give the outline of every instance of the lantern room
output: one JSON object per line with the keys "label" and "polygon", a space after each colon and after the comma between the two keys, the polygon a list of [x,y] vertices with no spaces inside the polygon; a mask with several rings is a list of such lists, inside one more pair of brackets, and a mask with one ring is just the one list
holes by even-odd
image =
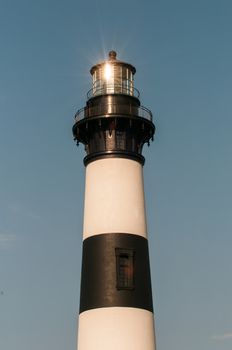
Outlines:
{"label": "lantern room", "polygon": [[90,72],[92,76],[92,89],[89,91],[88,96],[89,98],[94,97],[99,95],[116,94],[120,94],[133,96],[139,98],[139,93],[134,87],[134,75],[136,71],[135,67],[127,63],[117,60],[115,51],[110,51],[109,54],[108,60],[105,61],[96,65],[91,68]]}

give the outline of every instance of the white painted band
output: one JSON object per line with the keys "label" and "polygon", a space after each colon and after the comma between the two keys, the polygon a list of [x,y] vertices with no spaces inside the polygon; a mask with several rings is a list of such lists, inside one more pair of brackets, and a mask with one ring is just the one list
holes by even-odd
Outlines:
{"label": "white painted band", "polygon": [[78,350],[155,350],[155,338],[153,314],[146,310],[131,308],[114,307],[112,308],[102,308],[90,310],[81,313],[79,317]]}
{"label": "white painted band", "polygon": [[138,162],[133,160],[121,158],[108,158],[97,160],[87,165],[86,170],[85,204],[84,207],[84,219],[83,238],[98,234],[118,232],[136,234],[140,235],[146,238],[147,234],[145,208],[143,177],[143,166]]}

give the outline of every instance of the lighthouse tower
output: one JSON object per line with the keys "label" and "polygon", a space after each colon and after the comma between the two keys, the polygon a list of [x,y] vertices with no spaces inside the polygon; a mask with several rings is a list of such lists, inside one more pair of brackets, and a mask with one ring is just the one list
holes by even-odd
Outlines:
{"label": "lighthouse tower", "polygon": [[143,181],[143,167],[145,159],[142,154],[143,145],[153,139],[155,127],[152,121],[152,113],[140,104],[139,93],[134,86],[134,77],[136,70],[133,65],[117,60],[115,51],[110,51],[108,59],[92,67],[90,71],[93,83],[92,89],[88,92],[86,106],[76,113],[73,132],[76,142],[84,144],[86,153],[84,164],[86,168],[86,176],[84,210],[82,267],[79,324],[78,337],[78,350],[155,350],[155,337],[148,246]]}

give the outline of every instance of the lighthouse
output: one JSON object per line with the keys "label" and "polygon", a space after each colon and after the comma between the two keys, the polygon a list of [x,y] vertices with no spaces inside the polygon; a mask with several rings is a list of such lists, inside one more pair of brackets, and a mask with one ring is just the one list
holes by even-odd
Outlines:
{"label": "lighthouse", "polygon": [[77,144],[81,143],[85,146],[86,155],[84,159],[86,170],[84,207],[82,264],[78,332],[78,350],[155,350],[155,334],[147,232],[143,177],[143,166],[145,161],[142,151],[144,144],[149,144],[153,139],[155,131],[151,111],[141,105],[139,92],[134,86],[135,67],[128,63],[118,60],[115,51],[110,51],[108,59],[93,66],[90,71],[92,78],[92,88],[87,94],[87,101],[85,107],[76,112],[73,134]]}

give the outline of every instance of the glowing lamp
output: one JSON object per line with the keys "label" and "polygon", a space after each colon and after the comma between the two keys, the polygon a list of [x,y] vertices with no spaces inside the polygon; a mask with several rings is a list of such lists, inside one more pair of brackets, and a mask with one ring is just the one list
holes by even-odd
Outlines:
{"label": "glowing lamp", "polygon": [[107,63],[106,63],[104,67],[104,77],[107,81],[111,79],[113,74],[112,75],[113,71],[112,73],[112,68],[111,64]]}

